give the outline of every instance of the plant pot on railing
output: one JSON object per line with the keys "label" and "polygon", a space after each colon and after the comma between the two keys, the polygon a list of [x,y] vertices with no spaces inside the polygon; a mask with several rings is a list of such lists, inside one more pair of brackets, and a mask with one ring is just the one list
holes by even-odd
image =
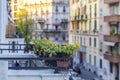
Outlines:
{"label": "plant pot on railing", "polygon": [[57,66],[60,67],[60,70],[67,70],[69,67],[69,61],[57,61]]}

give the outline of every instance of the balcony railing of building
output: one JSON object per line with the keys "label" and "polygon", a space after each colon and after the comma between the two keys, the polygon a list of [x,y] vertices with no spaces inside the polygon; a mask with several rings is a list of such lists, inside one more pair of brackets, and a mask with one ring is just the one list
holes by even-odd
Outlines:
{"label": "balcony railing of building", "polygon": [[68,19],[63,19],[62,18],[61,23],[68,23]]}
{"label": "balcony railing of building", "polygon": [[105,41],[114,42],[120,42],[120,37],[116,35],[105,35],[104,38]]}
{"label": "balcony railing of building", "polygon": [[120,15],[109,15],[111,16],[106,16],[104,17],[104,21],[109,22],[120,22]]}
{"label": "balcony railing of building", "polygon": [[14,43],[14,42],[10,44],[0,44],[0,52],[1,54],[8,53],[20,53],[18,52],[28,53],[29,51],[33,51],[33,46],[34,45],[30,44],[25,45],[27,44],[22,44]]}
{"label": "balcony railing of building", "polygon": [[64,32],[68,32],[68,30],[55,29],[44,29],[43,32],[48,33],[59,33]]}
{"label": "balcony railing of building", "polygon": [[108,4],[120,2],[120,0],[104,0],[104,3]]}
{"label": "balcony railing of building", "polygon": [[120,54],[119,54],[116,52],[111,52],[113,53],[107,52],[104,54],[104,58],[109,61],[113,63],[120,63]]}
{"label": "balcony railing of building", "polygon": [[45,20],[43,19],[38,19],[39,24],[45,23]]}
{"label": "balcony railing of building", "polygon": [[22,70],[20,69],[24,70],[22,69],[29,70],[33,70],[48,69],[63,70],[64,69],[65,70],[69,69],[69,67],[63,66],[64,67],[58,65],[60,64],[56,61],[63,61],[67,60],[64,58],[60,58],[50,57],[52,58],[48,57],[39,57],[41,58],[36,57],[32,58],[24,57],[25,58],[17,57],[13,57],[15,58],[9,57],[1,57],[0,60],[8,61],[8,69],[11,69]]}

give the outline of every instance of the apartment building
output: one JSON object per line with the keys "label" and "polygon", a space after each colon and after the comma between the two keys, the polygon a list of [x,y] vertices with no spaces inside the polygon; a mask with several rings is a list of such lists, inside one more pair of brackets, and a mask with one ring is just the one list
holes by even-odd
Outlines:
{"label": "apartment building", "polygon": [[32,17],[34,24],[31,30],[32,31],[31,35],[30,35],[32,39],[40,38],[40,39],[45,37],[51,41],[61,45],[65,43],[68,43],[68,31],[69,23],[68,25],[69,15],[69,6],[68,2],[70,1],[66,0],[24,0],[23,2],[16,0],[11,0],[12,4],[11,5],[12,8],[11,13],[12,14],[14,19],[16,19],[15,16],[16,12],[19,12],[20,8],[26,8],[27,12],[28,10],[28,14],[31,18]]}
{"label": "apartment building", "polygon": [[105,50],[104,59],[106,60],[107,74],[108,76],[106,77],[110,77],[107,79],[112,80],[120,80],[120,56],[119,58],[120,52],[120,36],[119,38],[120,32],[120,0],[104,0],[104,5],[107,7],[103,8],[104,16],[104,29],[103,27],[104,31],[104,46]]}
{"label": "apartment building", "polygon": [[[102,7],[101,4],[103,5],[103,1],[97,0],[70,0],[70,24],[69,37],[69,41],[70,39],[69,43],[73,43],[78,42],[81,46],[80,50],[75,54],[77,63],[81,63],[82,62],[85,68],[90,71],[96,74],[101,76],[103,74],[98,74],[100,73],[98,72],[104,68],[101,69],[100,66],[101,68],[100,61],[101,63],[102,64],[103,64],[101,60],[102,59],[104,60],[102,55],[101,57],[100,53],[101,49],[99,48],[103,48],[99,45],[101,41],[102,42],[103,42],[102,35],[101,36],[99,35],[102,18],[101,15],[102,15],[101,12]],[[99,58],[102,57],[101,59]]]}

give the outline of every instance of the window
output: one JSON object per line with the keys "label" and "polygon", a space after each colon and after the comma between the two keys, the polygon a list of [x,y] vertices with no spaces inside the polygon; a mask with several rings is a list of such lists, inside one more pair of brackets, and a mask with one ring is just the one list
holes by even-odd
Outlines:
{"label": "window", "polygon": [[94,38],[94,47],[96,47],[96,38]]}
{"label": "window", "polygon": [[89,32],[91,32],[91,21],[89,21]]}
{"label": "window", "polygon": [[100,27],[99,31],[102,36],[102,25],[100,25]]}
{"label": "window", "polygon": [[64,5],[63,8],[63,12],[66,12],[66,9]]}
{"label": "window", "polygon": [[15,12],[17,9],[17,5],[15,5],[14,8]]}
{"label": "window", "polygon": [[17,0],[14,0],[14,3],[17,3]]}
{"label": "window", "polygon": [[91,17],[92,9],[91,11],[92,7],[90,4],[90,19]]}
{"label": "window", "polygon": [[95,14],[94,12],[95,16],[96,18],[97,12],[97,7],[95,3]]}
{"label": "window", "polygon": [[56,12],[58,12],[58,6],[56,6]]}
{"label": "window", "polygon": [[55,35],[55,39],[57,42],[58,38],[58,35]]}
{"label": "window", "polygon": [[91,65],[91,55],[89,55],[89,62]]}
{"label": "window", "polygon": [[102,59],[100,59],[100,67],[102,70]]}
{"label": "window", "polygon": [[113,65],[110,61],[110,73],[113,73]]}
{"label": "window", "polygon": [[96,67],[96,56],[94,56],[94,64]]}
{"label": "window", "polygon": [[102,45],[103,45],[101,41],[100,43],[100,51],[102,51]]}
{"label": "window", "polygon": [[81,46],[82,44],[82,36],[80,40],[81,40]]}
{"label": "window", "polygon": [[95,19],[94,24],[94,28],[93,32],[95,33],[97,28],[97,21]]}
{"label": "window", "polygon": [[84,38],[84,46],[86,44],[85,37]]}
{"label": "window", "polygon": [[89,46],[91,46],[91,38],[89,38]]}
{"label": "window", "polygon": [[66,37],[64,33],[62,37],[64,41],[65,39],[66,41]]}

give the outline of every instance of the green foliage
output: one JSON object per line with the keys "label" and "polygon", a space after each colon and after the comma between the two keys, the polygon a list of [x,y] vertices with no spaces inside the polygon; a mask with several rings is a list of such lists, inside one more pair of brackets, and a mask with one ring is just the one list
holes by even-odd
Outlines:
{"label": "green foliage", "polygon": [[111,29],[110,30],[110,35],[114,35],[115,31],[115,29],[113,28]]}
{"label": "green foliage", "polygon": [[35,42],[33,43],[35,47],[34,50],[37,54],[38,56],[43,57],[51,57],[55,55],[56,55],[55,48],[57,45],[56,45],[52,43],[48,40],[45,38],[41,39],[37,39],[33,41]]}
{"label": "green foliage", "polygon": [[50,42],[50,41],[45,38],[44,39],[40,39],[42,40],[38,39],[34,40],[34,46],[35,46],[34,50],[37,54],[38,56],[43,57],[50,57],[58,55],[62,56],[67,57],[74,53],[76,50],[80,48],[80,45],[77,43],[73,44],[75,45],[69,44],[67,44],[63,46],[57,47],[59,46],[55,44]]}
{"label": "green foliage", "polygon": [[18,33],[23,35],[24,37],[24,41],[28,44],[30,41],[30,36],[29,38],[30,31],[30,27],[31,27],[33,23],[31,18],[28,17],[27,12],[25,9],[21,9],[20,12],[18,12],[16,16],[17,18],[16,22],[17,26],[17,28],[16,28]]}

